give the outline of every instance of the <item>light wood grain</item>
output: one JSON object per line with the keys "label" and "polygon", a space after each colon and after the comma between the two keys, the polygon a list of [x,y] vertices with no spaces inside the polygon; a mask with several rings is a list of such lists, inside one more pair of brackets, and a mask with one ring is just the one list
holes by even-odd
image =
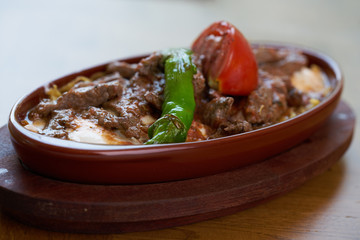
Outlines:
{"label": "light wood grain", "polygon": [[[22,95],[32,90],[39,85],[65,74],[93,65],[114,59],[174,46],[188,46],[194,38],[202,29],[215,20],[226,19],[238,26],[250,40],[269,40],[290,42],[304,45],[323,51],[337,60],[342,67],[345,77],[345,85],[343,97],[352,107],[357,116],[360,116],[359,72],[360,60],[360,16],[358,12],[360,1],[354,0],[334,1],[320,0],[288,1],[284,0],[266,1],[257,0],[253,1],[162,1],[100,0],[88,1],[84,0],[42,1],[38,0],[30,1],[0,1],[0,103],[0,127],[5,124],[12,104]],[[327,172],[307,182],[301,187],[286,195],[254,208],[225,217],[195,224],[158,231],[113,235],[90,235],[55,233],[34,228],[18,223],[0,212],[0,239],[37,239],[41,240],[74,239],[104,240],[122,239],[139,240],[162,239],[174,240],[179,239],[223,239],[360,239],[360,131],[357,127],[352,145],[342,159]],[[357,122],[358,127],[360,122],[358,117]]]}

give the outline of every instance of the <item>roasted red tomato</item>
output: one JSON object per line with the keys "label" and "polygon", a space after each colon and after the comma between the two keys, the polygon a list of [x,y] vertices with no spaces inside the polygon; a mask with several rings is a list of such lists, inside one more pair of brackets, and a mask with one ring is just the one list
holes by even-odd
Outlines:
{"label": "roasted red tomato", "polygon": [[236,27],[225,21],[222,21],[214,23],[202,32],[192,45],[192,51],[200,56],[202,60],[202,71],[207,77],[209,86],[216,89],[225,94],[234,95],[248,95],[256,88],[258,83],[257,66],[253,52],[248,42]]}

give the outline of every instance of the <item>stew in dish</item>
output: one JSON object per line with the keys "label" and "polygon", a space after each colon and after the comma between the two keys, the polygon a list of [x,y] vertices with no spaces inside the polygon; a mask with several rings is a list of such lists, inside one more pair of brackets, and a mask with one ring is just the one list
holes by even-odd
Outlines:
{"label": "stew in dish", "polygon": [[206,29],[193,44],[192,51],[185,49],[176,49],[154,53],[134,65],[119,60],[108,64],[106,70],[89,76],[79,76],[64,86],[50,85],[46,91],[48,97],[41,100],[39,104],[29,111],[26,120],[21,122],[24,127],[36,133],[67,140],[100,144],[147,144],[207,140],[251,131],[289,119],[313,107],[323,100],[331,90],[327,80],[319,67],[315,65],[309,66],[307,57],[297,50],[285,49],[277,49],[262,47],[251,48],[238,30],[227,22],[218,22]]}

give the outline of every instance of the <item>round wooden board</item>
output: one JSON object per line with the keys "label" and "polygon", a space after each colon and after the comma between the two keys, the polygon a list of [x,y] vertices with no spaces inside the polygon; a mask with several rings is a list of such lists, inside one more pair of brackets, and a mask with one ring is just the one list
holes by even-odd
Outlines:
{"label": "round wooden board", "polygon": [[92,233],[113,233],[151,230],[188,224],[230,214],[254,206],[297,187],[309,179],[324,172],[339,159],[350,145],[355,123],[355,116],[347,104],[340,102],[336,110],[328,121],[314,134],[306,141],[288,151],[259,163],[232,171],[195,179],[163,183],[136,185],[89,185],[65,182],[47,178],[32,173],[22,167],[10,142],[8,130],[5,126],[0,129],[0,205],[5,212],[22,222],[38,227],[56,231]]}

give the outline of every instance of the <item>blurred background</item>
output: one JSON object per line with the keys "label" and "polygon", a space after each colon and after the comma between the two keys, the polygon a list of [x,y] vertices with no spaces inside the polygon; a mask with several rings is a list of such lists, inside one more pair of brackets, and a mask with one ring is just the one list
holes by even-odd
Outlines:
{"label": "blurred background", "polygon": [[294,43],[317,49],[328,54],[339,62],[345,74],[346,82],[343,98],[351,102],[359,92],[360,40],[360,0],[326,0],[298,1],[276,0],[271,1],[259,0],[199,0],[195,1],[171,0],[75,0],[50,1],[42,0],[22,1],[16,0],[12,1],[0,0],[0,79],[2,86],[0,90],[0,125],[6,124],[9,111],[18,98],[42,84],[66,74],[94,65],[116,59],[150,52],[170,47],[189,46],[202,30],[214,21],[227,20],[237,26],[250,41],[265,40]]}

